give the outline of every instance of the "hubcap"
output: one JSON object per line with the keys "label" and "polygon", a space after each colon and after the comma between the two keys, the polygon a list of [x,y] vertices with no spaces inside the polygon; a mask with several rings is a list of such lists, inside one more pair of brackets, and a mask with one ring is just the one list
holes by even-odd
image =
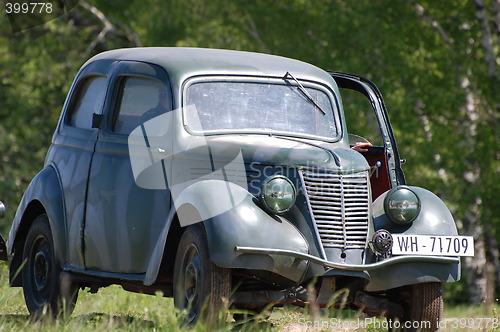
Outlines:
{"label": "hubcap", "polygon": [[197,273],[196,268],[193,263],[192,260],[188,265],[185,270],[185,296],[188,304],[194,300],[196,294],[198,281]]}
{"label": "hubcap", "polygon": [[183,282],[184,290],[184,308],[188,310],[188,314],[187,321],[190,322],[194,321],[199,313],[201,304],[200,301],[200,289],[201,285],[200,274],[201,269],[200,266],[200,258],[198,249],[194,243],[186,250],[184,261],[184,284]]}
{"label": "hubcap", "polygon": [[48,278],[49,274],[49,265],[47,257],[45,251],[40,251],[35,254],[34,261],[34,269],[33,271],[34,275],[34,279],[37,290],[40,291],[44,289],[47,285]]}

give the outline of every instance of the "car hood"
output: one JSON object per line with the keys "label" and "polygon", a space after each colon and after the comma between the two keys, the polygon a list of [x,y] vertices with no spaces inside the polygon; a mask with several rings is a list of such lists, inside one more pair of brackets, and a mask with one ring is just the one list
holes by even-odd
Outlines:
{"label": "car hood", "polygon": [[331,143],[295,138],[276,136],[254,135],[213,135],[215,136],[194,137],[188,145],[183,147],[181,151],[174,155],[174,159],[196,160],[205,161],[209,158],[212,162],[232,162],[240,156],[245,164],[257,163],[258,164],[297,167],[307,167],[328,169],[334,171],[351,173],[367,170],[369,167],[364,157],[359,153],[350,149],[342,143]]}

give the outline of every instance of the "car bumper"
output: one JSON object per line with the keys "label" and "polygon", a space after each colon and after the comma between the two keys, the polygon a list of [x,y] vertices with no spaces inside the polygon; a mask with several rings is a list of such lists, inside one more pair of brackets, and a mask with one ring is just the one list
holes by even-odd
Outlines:
{"label": "car bumper", "polygon": [[268,248],[245,247],[237,246],[234,251],[241,253],[271,255],[280,255],[298,258],[309,261],[316,264],[335,269],[353,271],[370,271],[405,262],[422,262],[448,264],[459,264],[461,260],[457,257],[427,256],[411,255],[394,257],[374,263],[354,265],[355,264],[342,264],[328,261],[315,256],[294,251]]}

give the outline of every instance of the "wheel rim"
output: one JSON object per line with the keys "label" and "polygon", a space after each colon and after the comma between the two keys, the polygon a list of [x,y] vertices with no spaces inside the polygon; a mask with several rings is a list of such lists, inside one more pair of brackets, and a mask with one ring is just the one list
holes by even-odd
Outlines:
{"label": "wheel rim", "polygon": [[34,282],[38,291],[42,291],[47,285],[49,273],[49,265],[47,257],[45,251],[40,251],[35,254],[34,261],[34,272],[33,270],[34,278]]}
{"label": "wheel rim", "polygon": [[50,257],[50,245],[46,237],[40,234],[33,242],[30,258],[29,275],[31,280],[33,297],[38,307],[41,307],[47,303],[50,296],[50,285],[51,281],[52,265]]}
{"label": "wheel rim", "polygon": [[190,262],[186,268],[185,273],[185,297],[187,302],[191,302],[195,299],[197,286],[198,286],[198,280],[196,272],[196,268],[192,262]]}
{"label": "wheel rim", "polygon": [[191,244],[186,251],[183,262],[183,280],[182,280],[184,299],[184,309],[188,309],[188,315],[187,319],[189,322],[194,321],[199,314],[201,307],[200,291],[201,283],[200,275],[201,269],[201,263],[198,249],[195,244]]}

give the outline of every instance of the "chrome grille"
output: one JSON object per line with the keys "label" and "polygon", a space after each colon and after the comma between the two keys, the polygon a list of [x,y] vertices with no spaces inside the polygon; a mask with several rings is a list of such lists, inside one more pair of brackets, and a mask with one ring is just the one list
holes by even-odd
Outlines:
{"label": "chrome grille", "polygon": [[309,202],[319,235],[324,247],[332,247],[348,249],[365,247],[368,229],[369,211],[369,199],[368,172],[362,172],[351,174],[340,174],[306,170],[308,171],[302,171],[303,184],[306,190]]}

